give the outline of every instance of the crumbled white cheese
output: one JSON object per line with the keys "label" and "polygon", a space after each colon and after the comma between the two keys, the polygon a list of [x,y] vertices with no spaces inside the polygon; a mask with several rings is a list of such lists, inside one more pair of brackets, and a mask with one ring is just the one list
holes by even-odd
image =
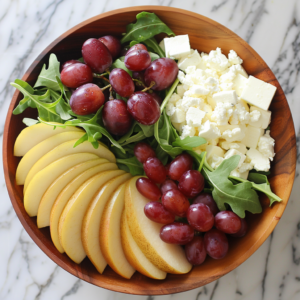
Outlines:
{"label": "crumbled white cheese", "polygon": [[255,123],[259,121],[261,116],[261,115],[260,111],[256,110],[252,110],[250,113],[250,121],[251,123]]}
{"label": "crumbled white cheese", "polygon": [[184,57],[183,57],[178,61],[178,65],[179,69],[184,70],[184,71],[190,66],[196,66],[200,64],[201,64],[201,58],[197,50],[191,50],[191,52],[188,56]]}
{"label": "crumbled white cheese", "polygon": [[187,112],[186,115],[186,121],[189,126],[197,127],[201,126],[201,122],[204,117],[206,113],[203,111],[199,109],[194,107],[190,107]]}
{"label": "crumbled white cheese", "polygon": [[243,63],[243,61],[237,54],[234,50],[230,50],[230,51],[228,55],[228,60],[231,65],[239,65]]}
{"label": "crumbled white cheese", "polygon": [[230,103],[234,105],[237,104],[238,99],[235,91],[222,91],[217,93],[216,92],[213,96],[213,101],[214,99],[215,103],[222,102],[226,102]]}
{"label": "crumbled white cheese", "polygon": [[214,51],[210,51],[210,52],[207,58],[205,55],[203,58],[206,58],[206,65],[212,69],[216,70],[219,72],[223,71],[224,70],[230,66],[229,62],[226,56],[223,54],[222,53],[220,48],[218,48]]}
{"label": "crumbled white cheese", "polygon": [[220,131],[217,126],[216,123],[211,122],[207,120],[200,128],[199,126],[199,132],[198,136],[205,138],[207,140],[215,139],[220,137],[221,135]]}
{"label": "crumbled white cheese", "polygon": [[251,112],[255,111],[259,111],[261,115],[258,121],[256,122],[249,122],[249,125],[256,127],[259,127],[263,129],[266,129],[269,125],[271,121],[271,111],[262,110],[262,109],[255,106],[251,106],[250,111]]}
{"label": "crumbled white cheese", "polygon": [[227,141],[230,142],[238,141],[242,141],[245,136],[245,132],[240,128],[235,128],[231,130],[226,130],[223,132],[221,137]]}
{"label": "crumbled white cheese", "polygon": [[268,130],[264,136],[260,137],[258,144],[258,151],[264,155],[264,156],[269,158],[272,162],[275,155],[274,150],[275,140],[271,137],[270,136],[270,131]]}
{"label": "crumbled white cheese", "polygon": [[270,167],[270,162],[268,158],[261,153],[256,149],[252,148],[250,148],[247,152],[246,154],[247,156],[250,160],[253,165],[255,170],[260,171],[265,171],[265,172],[269,171]]}
{"label": "crumbled white cheese", "polygon": [[171,118],[171,121],[175,123],[183,123],[181,122],[185,121],[186,115],[184,111],[178,108],[176,108]]}
{"label": "crumbled white cheese", "polygon": [[187,125],[184,125],[182,128],[182,130],[181,139],[185,139],[183,138],[190,136],[188,137],[193,137],[195,134],[195,128],[191,126]]}
{"label": "crumbled white cheese", "polygon": [[218,102],[212,114],[211,119],[217,123],[219,125],[224,125],[228,124],[228,121],[231,116],[233,112],[233,106],[231,103],[225,102]]}
{"label": "crumbled white cheese", "polygon": [[246,146],[243,144],[238,142],[234,143],[226,141],[225,142],[224,140],[219,143],[220,147],[221,147],[226,150],[235,149],[242,153],[242,154],[246,154],[247,150]]}
{"label": "crumbled white cheese", "polygon": [[246,157],[246,156],[237,150],[235,149],[231,149],[229,150],[225,153],[224,158],[227,159],[235,155],[239,155],[240,157],[240,158],[237,168],[241,167],[242,163],[245,161]]}
{"label": "crumbled white cheese", "polygon": [[166,106],[166,114],[171,117],[175,112],[175,107],[173,103],[168,102]]}
{"label": "crumbled white cheese", "polygon": [[223,162],[224,158],[216,155],[212,155],[210,159],[210,164],[213,169],[215,169]]}

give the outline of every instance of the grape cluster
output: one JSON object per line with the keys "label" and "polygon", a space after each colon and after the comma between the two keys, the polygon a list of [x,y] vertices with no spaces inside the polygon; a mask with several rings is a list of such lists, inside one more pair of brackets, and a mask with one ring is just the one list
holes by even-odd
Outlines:
{"label": "grape cluster", "polygon": [[[121,136],[128,132],[134,120],[145,125],[152,125],[160,118],[160,107],[162,100],[156,92],[170,87],[176,78],[178,73],[178,66],[172,59],[166,58],[161,58],[151,61],[151,57],[145,45],[141,44],[137,44],[131,47],[126,46],[122,49],[121,43],[116,37],[108,35],[98,38],[91,38],[85,41],[82,47],[82,54],[84,63],[77,60],[69,60],[62,65],[61,76],[62,83],[67,87],[75,90],[70,99],[70,105],[73,112],[78,115],[84,115],[95,113],[103,104],[103,121],[104,125],[109,132],[115,135]],[[132,71],[132,78],[128,72],[120,68],[114,68],[110,70],[113,60],[117,59],[120,55],[124,55],[124,63],[127,69]],[[98,78],[109,83],[106,87],[101,88],[96,84],[94,78]],[[113,91],[121,97],[128,99],[127,103],[123,100],[117,99],[113,96]],[[105,89],[110,87],[109,95]],[[106,78],[107,74],[109,74],[109,78]]]}
{"label": "grape cluster", "polygon": [[187,259],[194,265],[198,265],[203,263],[207,255],[215,259],[221,259],[226,256],[229,246],[226,234],[236,237],[241,237],[245,235],[247,231],[247,224],[245,220],[240,218],[231,211],[219,211],[219,210],[211,194],[202,192],[204,188],[204,178],[200,172],[192,170],[193,160],[189,154],[184,153],[177,156],[171,163],[166,166],[157,158],[153,149],[146,143],[141,142],[136,144],[134,149],[134,153],[137,158],[143,165],[145,173],[148,178],[144,177],[139,178],[136,183],[136,187],[140,193],[152,201],[145,205],[144,210],[145,214],[150,220],[164,225],[161,229],[160,236],[163,242],[184,245]]}

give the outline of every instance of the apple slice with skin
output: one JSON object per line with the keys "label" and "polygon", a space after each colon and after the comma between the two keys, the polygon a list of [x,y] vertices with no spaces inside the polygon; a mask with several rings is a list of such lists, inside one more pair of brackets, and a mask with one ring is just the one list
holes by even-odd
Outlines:
{"label": "apple slice with skin", "polygon": [[150,200],[139,193],[136,187],[136,181],[139,177],[138,175],[130,180],[126,186],[125,197],[125,204],[127,220],[130,231],[134,239],[139,247],[148,259],[158,268],[166,272],[176,274],[183,274],[189,272],[193,266],[188,261],[185,255],[185,252],[181,246],[172,244],[168,244],[162,241],[160,237],[160,230],[163,225],[154,222],[147,218],[144,212],[144,207]]}
{"label": "apple slice with skin", "polygon": [[50,213],[53,205],[60,192],[76,177],[85,171],[93,167],[104,163],[108,163],[108,160],[101,158],[98,158],[91,160],[78,164],[73,167],[69,169],[56,179],[49,187],[44,194],[42,198],[38,208],[37,219],[37,224],[39,228],[50,226]]}
{"label": "apple slice with skin", "polygon": [[112,152],[105,147],[100,144],[96,150],[90,142],[86,141],[82,143],[74,148],[74,145],[77,140],[72,140],[61,144],[53,149],[37,161],[30,170],[26,178],[24,186],[24,191],[26,191],[28,185],[31,180],[37,173],[48,165],[56,160],[61,158],[67,155],[86,152],[87,153],[92,153],[96,155],[101,158],[104,158],[111,162],[115,163],[116,161],[115,157]]}
{"label": "apple slice with skin", "polygon": [[38,212],[38,208],[41,200],[44,194],[51,184],[62,174],[72,167],[80,163],[93,159],[97,159],[97,155],[90,153],[75,153],[77,154],[68,155],[61,158],[55,161],[37,173],[32,179],[29,184],[27,189],[24,194],[24,206],[26,211],[30,217],[36,216]]}
{"label": "apple slice with skin", "polygon": [[[108,218],[108,215],[102,217],[103,211],[111,196],[118,187],[132,177],[128,172],[112,179],[102,186],[102,187],[96,194],[91,201],[84,217],[82,229],[82,240],[85,252],[93,264],[101,274],[108,263],[111,262],[110,266],[115,270],[116,265],[113,260],[106,261],[101,250],[101,237],[102,219]],[[126,278],[130,278],[134,272],[134,270],[127,261],[123,253],[123,260],[122,261],[122,256],[118,257],[120,265],[116,268],[118,274]],[[121,246],[120,234],[109,231],[114,235],[109,237],[116,243],[114,251],[117,251],[118,246]],[[120,224],[120,214],[113,222]],[[99,241],[99,230],[100,232],[100,244]],[[118,230],[120,233],[120,227],[119,225]],[[118,251],[120,255],[122,254],[122,252]],[[109,254],[107,257],[110,258]]]}
{"label": "apple slice with skin", "polygon": [[[155,279],[162,280],[166,278],[167,273],[159,269],[149,261],[147,257],[143,253],[133,238],[128,226],[127,221],[126,213],[124,208],[122,213],[121,220],[121,235],[122,247],[124,251],[126,257],[129,262],[137,271],[146,276]],[[125,192],[124,195],[125,198]]]}
{"label": "apple slice with skin", "polygon": [[79,175],[68,184],[61,192],[56,199],[52,207],[50,215],[50,231],[52,240],[55,246],[59,252],[64,253],[64,250],[60,242],[59,237],[59,233],[58,226],[60,217],[67,203],[72,196],[81,185],[90,178],[98,173],[103,172],[109,170],[117,170],[118,168],[116,164],[112,163],[103,163],[105,164],[98,165],[89,169],[85,171]]}
{"label": "apple slice with skin", "polygon": [[[41,123],[40,123],[27,127],[21,131],[16,140],[14,146],[14,156],[24,156],[28,151],[39,143],[48,138],[54,135],[64,132],[80,132],[84,133],[83,130],[76,127],[69,126],[65,128],[59,127],[53,128],[55,127]],[[60,122],[56,124],[61,125]]]}
{"label": "apple slice with skin", "polygon": [[34,164],[42,157],[57,146],[65,142],[76,139],[80,139],[84,134],[83,132],[72,131],[74,132],[63,132],[48,138],[38,144],[29,150],[24,156],[19,163],[16,172],[16,183],[19,185],[23,185],[28,173]]}
{"label": "apple slice with skin", "polygon": [[59,236],[60,242],[66,253],[73,261],[80,264],[86,255],[82,242],[82,225],[84,217],[89,205],[97,191],[109,180],[125,173],[123,170],[114,170],[112,171],[108,171],[102,172],[94,176],[81,185],[76,192],[75,192],[66,205],[60,217],[59,224]]}

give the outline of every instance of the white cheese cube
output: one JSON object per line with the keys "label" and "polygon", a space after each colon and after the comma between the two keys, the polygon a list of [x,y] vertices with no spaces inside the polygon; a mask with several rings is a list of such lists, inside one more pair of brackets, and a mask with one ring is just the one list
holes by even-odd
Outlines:
{"label": "white cheese cube", "polygon": [[201,122],[203,118],[204,118],[206,113],[198,108],[190,107],[187,112],[186,115],[186,121],[189,126],[197,127],[201,126]]}
{"label": "white cheese cube", "polygon": [[211,122],[207,120],[201,127],[198,128],[199,132],[198,136],[205,138],[207,140],[215,139],[220,137],[221,134],[220,131],[216,125],[216,124]]}
{"label": "white cheese cube", "polygon": [[229,150],[225,153],[224,158],[227,159],[235,155],[239,155],[240,157],[240,158],[237,168],[241,167],[242,163],[245,161],[246,157],[246,156],[237,150],[235,149],[231,149]]}
{"label": "white cheese cube", "polygon": [[171,117],[174,113],[176,108],[175,107],[173,103],[168,102],[166,106],[166,114]]}
{"label": "white cheese cube", "polygon": [[183,57],[178,61],[178,65],[179,69],[184,70],[184,71],[190,66],[196,66],[201,63],[201,58],[197,50],[192,50],[191,54],[185,57]]}
{"label": "white cheese cube", "polygon": [[241,97],[242,92],[246,84],[247,80],[247,78],[240,74],[237,74],[233,81],[232,80],[233,86],[233,88],[236,92],[239,97]]}
{"label": "white cheese cube", "polygon": [[255,110],[260,112],[261,115],[258,122],[249,122],[249,125],[256,127],[259,127],[263,129],[266,129],[269,125],[271,121],[271,111],[266,110],[268,111],[262,109],[255,106],[251,106],[250,108],[250,112],[255,111]]}
{"label": "white cheese cube", "polygon": [[258,149],[260,153],[267,157],[272,161],[273,161],[273,157],[275,156],[274,150],[275,140],[271,137],[270,136],[270,131],[268,130],[264,136],[260,137],[258,144]]}
{"label": "white cheese cube", "polygon": [[239,168],[239,172],[241,173],[245,173],[245,172],[253,169],[253,164],[251,162],[249,163],[244,162]]}
{"label": "white cheese cube", "polygon": [[181,99],[181,98],[177,93],[173,93],[168,102],[169,103],[173,103],[171,104],[175,105],[177,101]]}
{"label": "white cheese cube", "polygon": [[256,110],[252,110],[250,113],[249,125],[254,126],[252,127],[257,127],[259,128],[261,124],[260,120],[261,116],[261,115],[260,111]]}
{"label": "white cheese cube", "polygon": [[209,90],[204,87],[200,85],[194,85],[188,90],[190,91],[188,91],[190,95],[194,95],[199,96],[207,95],[209,92]]}
{"label": "white cheese cube", "polygon": [[210,145],[217,146],[219,142],[219,138],[215,138],[217,139],[212,139],[208,140],[208,143],[207,141],[208,145]]}
{"label": "white cheese cube", "polygon": [[221,137],[227,141],[230,142],[238,141],[242,141],[245,136],[245,131],[240,127],[230,130],[226,130],[223,132]]}
{"label": "white cheese cube", "polygon": [[244,144],[240,143],[231,143],[227,141],[224,141],[224,140],[219,143],[220,147],[221,147],[226,150],[235,149],[242,153],[242,154],[246,154],[247,150],[246,146]]}
{"label": "white cheese cube", "polygon": [[254,169],[258,171],[262,171],[266,172],[269,171],[270,167],[270,163],[269,159],[262,154],[256,149],[252,148],[250,148],[247,152],[246,154],[249,159],[250,159],[252,164],[254,165]]}
{"label": "white cheese cube", "polygon": [[245,132],[245,136],[242,140],[241,142],[247,147],[250,148],[256,148],[258,144],[258,142],[261,136],[263,135],[264,131],[263,129],[254,127],[249,125],[248,127],[247,125]]}
{"label": "white cheese cube", "polygon": [[228,125],[222,125],[218,126],[219,130],[220,130],[221,134],[225,131],[228,130],[232,130],[236,128],[240,128],[240,126],[238,125],[232,125],[226,124]]}
{"label": "white cheese cube", "polygon": [[249,104],[248,106],[247,102],[241,99],[240,98],[236,106],[240,106],[243,107],[248,113],[250,111]]}
{"label": "white cheese cube", "polygon": [[230,103],[234,105],[237,104],[238,99],[235,91],[224,91],[220,92],[213,94],[213,99],[216,103],[221,102],[225,102]]}
{"label": "white cheese cube", "polygon": [[214,155],[221,157],[225,157],[224,156],[225,151],[221,148],[217,146],[209,145],[206,148],[206,153],[207,151],[206,158],[209,163],[209,159]]}
{"label": "white cheese cube", "polygon": [[223,162],[224,158],[216,155],[212,155],[209,160],[209,163],[212,168],[215,169]]}
{"label": "white cheese cube", "polygon": [[181,123],[186,120],[186,115],[184,111],[178,108],[176,108],[171,118],[172,123]]}
{"label": "white cheese cube", "polygon": [[183,139],[186,137],[193,137],[195,134],[195,128],[191,126],[187,125],[184,125],[182,128],[182,133],[180,138]]}
{"label": "white cheese cube", "polygon": [[171,58],[179,59],[183,56],[189,54],[190,54],[191,50],[188,35],[179,35],[174,37],[164,38],[164,45],[166,57]]}
{"label": "white cheese cube", "polygon": [[182,98],[186,90],[184,87],[185,86],[181,84],[177,86],[177,94]]}
{"label": "white cheese cube", "polygon": [[202,121],[202,123],[206,122],[207,121],[211,121],[212,110],[211,106],[207,104],[203,104],[202,106],[202,110],[206,112],[206,114]]}
{"label": "white cheese cube", "polygon": [[249,103],[258,107],[264,110],[268,110],[268,109],[276,91],[276,87],[270,84],[256,78],[252,76],[250,76],[247,81],[245,88],[244,88],[242,93],[241,98]]}

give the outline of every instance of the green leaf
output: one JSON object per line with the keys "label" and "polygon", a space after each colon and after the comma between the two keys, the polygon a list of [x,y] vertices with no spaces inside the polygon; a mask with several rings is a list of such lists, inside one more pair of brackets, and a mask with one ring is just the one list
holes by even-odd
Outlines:
{"label": "green leaf", "polygon": [[168,156],[167,152],[166,152],[162,149],[160,145],[157,145],[155,152],[158,159],[165,165],[167,164],[168,160]]}
{"label": "green leaf", "polygon": [[203,167],[204,164],[205,166],[206,158],[206,152],[201,152],[201,154],[199,154],[192,150],[187,150],[189,151],[185,151],[193,157],[195,162],[196,162],[198,169],[199,172],[201,172]]}
{"label": "green leaf", "polygon": [[154,37],[151,38],[143,41],[144,44],[146,44],[148,50],[154,51],[153,52],[158,54],[161,58],[165,57],[165,53],[164,52],[157,42]]}
{"label": "green leaf", "polygon": [[144,171],[142,163],[139,162],[135,156],[132,156],[134,157],[123,159],[117,159],[116,161],[118,165],[121,164],[122,164],[128,167],[130,172],[133,176],[139,175],[143,175],[144,173]]}
{"label": "green leaf", "polygon": [[140,123],[137,122],[137,124],[142,130],[145,136],[145,137],[149,137],[153,136],[154,132],[154,124],[152,125],[144,125]]}
{"label": "green leaf", "polygon": [[156,35],[160,33],[165,33],[170,36],[171,35],[175,36],[174,32],[164,23],[153,13],[142,12],[136,15],[137,22],[130,24],[126,26],[126,33],[121,40],[121,43],[129,42],[133,40],[136,41],[141,42],[151,38]]}
{"label": "green leaf", "polygon": [[59,77],[56,77],[56,79],[58,83],[61,90],[61,95],[59,99],[60,99],[56,106],[56,112],[60,115],[61,119],[66,120],[68,120],[72,118],[72,117],[69,113],[69,112],[71,109],[70,105],[64,101],[63,95],[65,95],[65,91],[66,93],[64,86],[61,81]]}
{"label": "green leaf", "polygon": [[143,131],[139,131],[137,134],[133,135],[126,140],[122,145],[122,146],[132,143],[140,141],[146,138],[145,133],[144,135]]}
{"label": "green leaf", "polygon": [[34,119],[28,118],[24,118],[22,121],[25,125],[29,127],[30,126],[37,124],[39,121]]}
{"label": "green leaf", "polygon": [[152,52],[148,52],[151,58],[151,61],[153,61],[161,57],[157,54]]}
{"label": "green leaf", "polygon": [[131,71],[126,67],[124,62],[125,56],[123,56],[119,58],[114,61],[111,67],[111,69],[118,68],[125,70],[132,78],[132,71]]}
{"label": "green leaf", "polygon": [[204,138],[195,136],[193,137],[187,137],[183,139],[179,138],[181,137],[176,138],[175,142],[172,143],[172,146],[177,147],[175,146],[180,147],[185,150],[194,150],[192,149],[206,143],[206,141]]}
{"label": "green leaf", "polygon": [[240,156],[236,155],[223,161],[219,167],[215,170],[211,172],[204,166],[202,172],[205,177],[210,183],[213,188],[213,197],[217,205],[220,210],[226,210],[226,203],[230,206],[233,212],[237,214],[239,217],[244,218],[246,210],[252,213],[262,213],[262,208],[257,194],[252,188],[252,184],[249,182],[243,182],[235,185],[228,179],[230,172],[236,168],[240,160]]}
{"label": "green leaf", "polygon": [[52,53],[49,58],[49,64],[48,69],[46,69],[46,65],[44,64],[40,74],[34,86],[34,88],[39,87],[46,87],[56,91],[60,91],[60,88],[58,83],[56,79],[56,77],[60,77],[60,63],[57,59],[56,55]]}

